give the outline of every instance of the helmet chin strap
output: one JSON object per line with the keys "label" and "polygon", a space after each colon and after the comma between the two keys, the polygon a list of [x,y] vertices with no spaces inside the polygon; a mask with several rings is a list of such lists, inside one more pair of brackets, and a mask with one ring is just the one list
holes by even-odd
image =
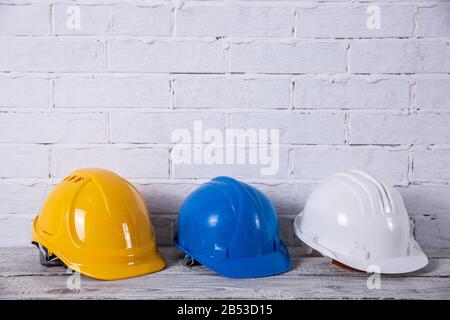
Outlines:
{"label": "helmet chin strap", "polygon": [[61,260],[55,255],[53,253],[49,252],[47,248],[36,242],[32,242],[32,244],[36,245],[39,250],[39,256],[40,264],[44,266],[50,267],[57,266],[65,266]]}
{"label": "helmet chin strap", "polygon": [[182,260],[183,265],[190,268],[197,265],[199,265],[201,264],[192,257],[188,255],[185,255]]}
{"label": "helmet chin strap", "polygon": [[336,260],[332,259],[331,262],[333,265],[337,266],[346,270],[358,272],[363,272],[363,271],[353,268],[340,262]]}

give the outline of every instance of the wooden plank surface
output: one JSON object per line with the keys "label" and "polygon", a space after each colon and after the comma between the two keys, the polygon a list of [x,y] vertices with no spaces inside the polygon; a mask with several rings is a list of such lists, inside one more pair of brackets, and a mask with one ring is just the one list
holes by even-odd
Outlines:
{"label": "wooden plank surface", "polygon": [[311,298],[344,299],[450,299],[450,258],[431,258],[428,266],[422,270],[407,275],[391,276],[381,275],[381,289],[367,289],[368,274],[360,272],[348,271],[332,265],[329,260],[321,257],[302,257],[294,253],[293,267],[290,272],[278,276],[255,279],[228,279],[220,276],[208,269],[201,266],[190,268],[183,266],[180,262],[181,254],[174,248],[162,248],[168,262],[168,267],[161,272],[131,279],[116,281],[100,281],[81,276],[81,290],[69,290],[66,284],[70,276],[63,267],[47,268],[39,265],[37,249],[32,248],[0,248],[0,299],[7,299],[136,299],[174,299],[231,298],[256,299],[307,299]]}

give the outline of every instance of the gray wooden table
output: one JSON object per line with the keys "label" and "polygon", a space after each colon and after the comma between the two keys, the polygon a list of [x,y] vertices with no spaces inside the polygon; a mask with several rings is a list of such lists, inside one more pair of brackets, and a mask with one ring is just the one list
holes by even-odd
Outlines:
{"label": "gray wooden table", "polygon": [[313,298],[342,299],[450,299],[450,258],[437,254],[430,258],[430,264],[423,270],[403,276],[381,276],[381,289],[367,289],[368,274],[341,269],[331,264],[329,260],[321,257],[299,257],[295,253],[291,272],[272,277],[240,280],[224,278],[203,267],[187,268],[180,263],[180,254],[175,248],[162,248],[168,262],[167,268],[161,272],[131,279],[116,281],[100,281],[81,276],[80,289],[68,289],[67,281],[71,275],[62,267],[47,268],[39,265],[37,249],[33,248],[0,248],[0,299],[203,299],[225,299],[230,298],[253,299],[309,299]]}

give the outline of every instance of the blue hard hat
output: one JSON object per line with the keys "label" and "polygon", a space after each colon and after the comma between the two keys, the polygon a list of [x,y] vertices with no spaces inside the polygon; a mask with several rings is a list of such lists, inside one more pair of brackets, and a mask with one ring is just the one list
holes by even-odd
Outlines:
{"label": "blue hard hat", "polygon": [[268,276],[282,273],[288,271],[291,265],[289,254],[287,248],[278,236],[278,221],[275,209],[271,202],[262,192],[247,184],[228,177],[217,177],[202,185],[188,196],[182,204],[178,218],[178,230],[175,239],[175,245],[193,259],[222,275],[233,278],[248,278]]}

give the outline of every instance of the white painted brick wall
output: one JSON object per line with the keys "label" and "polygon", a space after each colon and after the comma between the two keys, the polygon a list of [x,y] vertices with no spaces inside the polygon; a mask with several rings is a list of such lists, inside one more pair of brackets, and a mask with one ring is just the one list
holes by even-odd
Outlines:
{"label": "white painted brick wall", "polygon": [[49,76],[16,76],[7,74],[0,76],[0,106],[3,108],[49,108],[51,101],[51,82]]}
{"label": "white painted brick wall", "polygon": [[[251,164],[248,160],[253,153],[253,155],[257,154],[258,150],[255,146],[249,147],[239,146],[235,146],[235,152],[242,152],[246,160],[245,163],[237,165],[235,164],[227,164],[225,160],[223,164],[214,164],[198,166],[198,164],[178,164],[174,166],[173,175],[175,179],[205,179],[212,178],[223,175],[232,176],[239,179],[247,179],[251,178],[256,179],[261,178],[261,168],[267,167],[266,165],[262,166],[258,164]],[[280,147],[278,165],[278,172],[268,177],[271,179],[286,179],[290,177],[289,164],[289,148],[285,147]],[[215,152],[219,152],[224,151],[222,147],[215,148]]]}
{"label": "white painted brick wall", "polygon": [[72,77],[65,76],[54,79],[54,102],[56,107],[101,108],[111,108],[115,107],[130,108],[169,108],[170,104],[170,82],[167,76],[160,77],[134,76],[105,76],[102,74],[96,74],[83,77],[78,76]]}
{"label": "white painted brick wall", "polygon": [[350,52],[350,71],[356,73],[450,73],[450,42],[443,40],[427,40],[393,39],[378,39],[374,40],[352,40]]}
{"label": "white painted brick wall", "polygon": [[31,38],[20,37],[10,38],[6,37],[0,39],[0,70],[5,71],[15,71],[62,72],[75,71],[73,72],[99,71],[104,70],[105,58],[104,54],[105,50],[105,44],[98,40],[88,39],[74,39],[76,38],[65,39],[57,37],[29,37]]}
{"label": "white painted brick wall", "polygon": [[82,14],[81,29],[68,29],[66,12],[74,4],[58,4],[54,6],[55,28],[56,35],[123,35],[146,36],[169,36],[171,33],[171,6],[167,5],[160,5],[148,6],[124,4],[119,4],[115,5],[83,5],[79,7]]}
{"label": "white painted brick wall", "polygon": [[450,4],[437,4],[425,5],[418,8],[417,31],[417,36],[422,37],[448,37],[450,34],[450,24],[448,23],[449,19],[450,11]]}
{"label": "white painted brick wall", "polygon": [[245,129],[249,128],[262,129],[266,128],[271,129],[280,129],[280,142],[288,144],[343,144],[345,141],[345,114],[341,112],[339,113],[318,112],[310,113],[295,113],[283,111],[278,112],[264,113],[235,113],[231,115],[230,128],[239,129]]}
{"label": "white painted brick wall", "polygon": [[112,33],[119,35],[155,36],[169,36],[172,31],[172,5],[161,5],[139,6],[123,4],[120,4],[112,6]]}
{"label": "white painted brick wall", "polygon": [[444,110],[450,108],[450,103],[449,105],[450,97],[450,76],[446,75],[441,77],[435,76],[431,77],[431,76],[418,77],[416,80],[415,93],[415,102],[413,106],[418,109],[442,109]]}
{"label": "white painted brick wall", "polygon": [[0,19],[1,23],[0,32],[0,36],[13,36],[36,35],[50,35],[51,31],[51,7],[47,5],[23,5],[19,6],[9,5],[0,5]]}
{"label": "white painted brick wall", "polygon": [[[12,179],[0,179],[0,214],[7,215],[24,214],[33,216],[35,214],[39,212],[47,195],[50,191],[50,184],[45,180],[30,180],[32,179],[16,181]],[[28,243],[29,235],[17,234],[18,241],[22,244]],[[8,227],[14,227],[14,224]]]}
{"label": "white painted brick wall", "polygon": [[380,9],[382,13],[382,28],[378,29],[368,29],[366,26],[366,20],[360,17],[366,16],[367,4],[338,4],[324,5],[322,4],[298,9],[297,20],[297,33],[298,37],[316,38],[359,38],[412,37],[414,28],[414,14],[415,6],[387,5],[380,5]]}
{"label": "white painted brick wall", "polygon": [[56,4],[53,6],[54,28],[54,33],[57,35],[102,35],[110,33],[112,29],[111,8],[110,6],[82,6],[78,7],[82,16],[80,20],[80,29],[74,28],[68,28],[68,16],[67,11],[71,12],[72,5],[60,4]]}
{"label": "white painted brick wall", "polygon": [[111,114],[111,141],[115,143],[159,143],[166,144],[171,143],[171,135],[174,129],[185,129],[193,131],[194,121],[198,120],[202,120],[205,128],[210,128],[225,129],[225,115],[220,113],[212,113],[208,114],[187,112],[158,112],[150,113],[116,112]]}
{"label": "white painted brick wall", "polygon": [[424,213],[442,215],[448,215],[448,209],[450,205],[450,199],[448,195],[450,191],[450,186],[445,184],[434,184],[429,183],[425,184],[415,184],[405,188],[399,188],[405,200],[405,204],[410,214],[420,215]]}
{"label": "white painted brick wall", "polygon": [[55,148],[52,152],[53,175],[59,178],[63,178],[70,172],[81,167],[93,167],[108,168],[127,178],[135,178],[140,179],[157,178],[166,179],[169,177],[168,158],[168,149],[160,148],[148,148],[112,147],[98,147],[94,148],[90,147],[88,148]]}
{"label": "white painted brick wall", "polygon": [[259,5],[255,6],[228,5],[225,1],[220,4],[212,4],[204,3],[186,4],[177,12],[176,21],[176,35],[185,36],[226,36],[269,37],[288,37],[292,35],[293,29],[292,22],[294,8],[280,5],[276,6]]}
{"label": "white painted brick wall", "polygon": [[290,79],[286,77],[262,76],[221,76],[214,75],[208,76],[204,75],[198,76],[187,75],[187,76],[180,75],[175,78],[175,99],[177,108],[225,108],[242,109],[249,108],[286,109],[290,107]]}
{"label": "white painted brick wall", "polygon": [[114,40],[109,43],[109,62],[111,71],[132,72],[157,72],[161,73],[168,72],[206,73],[211,72],[225,72],[225,54],[223,46],[224,41],[208,40],[171,40],[169,37],[168,40],[154,40],[147,42],[144,40]]}
{"label": "white painted brick wall", "polygon": [[294,41],[285,42],[264,40],[266,41],[232,42],[230,49],[230,72],[276,73],[302,73],[345,72],[346,66],[346,43],[335,41]]}
{"label": "white painted brick wall", "polygon": [[49,151],[45,148],[37,146],[18,146],[20,147],[4,145],[0,147],[0,163],[2,164],[0,167],[0,178],[49,178]]}
{"label": "white painted brick wall", "polygon": [[450,114],[436,114],[438,113],[426,114],[422,113],[416,114],[391,114],[369,113],[359,113],[355,112],[350,114],[350,120],[349,124],[350,130],[350,136],[349,140],[351,144],[450,144]]}
{"label": "white painted brick wall", "polygon": [[414,171],[413,179],[419,181],[436,181],[440,180],[444,182],[450,180],[450,150],[421,150],[414,153]]}
{"label": "white painted brick wall", "polygon": [[[290,227],[293,215],[302,209],[309,194],[321,181],[334,172],[351,168],[363,169],[383,178],[397,186],[414,221],[416,237],[426,249],[450,248],[450,218],[450,4],[448,0],[392,0],[388,1],[314,0],[263,1],[77,0],[0,0],[0,247],[29,245],[31,222],[52,187],[74,168],[96,166],[112,169],[134,183],[147,199],[160,243],[168,246],[175,231],[176,212],[184,198],[202,182],[216,175],[229,174],[249,181],[269,195],[280,214],[281,237],[290,245],[298,245]],[[280,129],[279,172],[272,176],[262,176],[259,165],[203,165],[174,163],[174,143],[170,140],[173,129],[186,129],[192,132],[195,120],[202,120],[205,129]],[[367,29],[367,7],[376,4],[381,12],[381,29]],[[68,19],[75,5],[80,11],[80,29],[68,28]]]}
{"label": "white painted brick wall", "polygon": [[[45,112],[39,113],[35,112],[31,113],[17,113],[7,112],[5,113],[0,113],[0,142],[39,143],[101,143],[107,142],[107,119],[105,114],[97,113],[75,113]],[[30,159],[30,165],[34,161]]]}
{"label": "white painted brick wall", "polygon": [[324,179],[336,172],[345,170],[350,167],[366,170],[394,184],[399,185],[408,184],[408,151],[404,149],[374,148],[360,147],[315,147],[302,147],[295,149],[295,154],[293,158],[294,172],[294,177],[300,179]]}
{"label": "white painted brick wall", "polygon": [[332,108],[355,109],[406,109],[409,107],[410,95],[410,84],[408,78],[402,77],[357,76],[346,76],[323,77],[322,79],[317,77],[305,76],[298,77],[295,81],[296,87],[294,101],[294,107],[303,109]]}

